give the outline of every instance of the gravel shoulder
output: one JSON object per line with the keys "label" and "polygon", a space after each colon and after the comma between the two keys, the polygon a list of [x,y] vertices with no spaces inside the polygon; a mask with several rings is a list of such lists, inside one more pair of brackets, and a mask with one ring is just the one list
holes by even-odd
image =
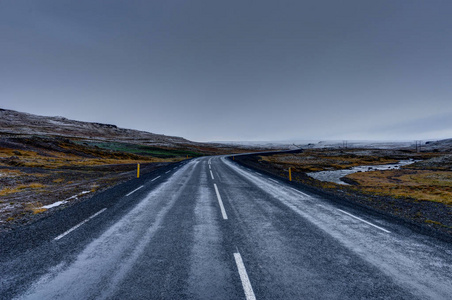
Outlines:
{"label": "gravel shoulder", "polygon": [[[11,186],[10,192],[0,196],[0,233],[12,230],[46,217],[58,211],[90,198],[99,193],[126,181],[137,177],[137,164],[117,164],[115,165],[106,165],[65,169],[44,169],[21,167],[1,167],[0,172],[9,176],[0,176],[1,186]],[[166,166],[171,163],[145,163],[140,165],[140,174],[144,175],[157,169]]]}

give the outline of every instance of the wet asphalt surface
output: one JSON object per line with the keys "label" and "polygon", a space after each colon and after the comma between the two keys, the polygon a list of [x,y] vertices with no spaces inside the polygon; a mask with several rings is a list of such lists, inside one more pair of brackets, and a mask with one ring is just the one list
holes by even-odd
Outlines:
{"label": "wet asphalt surface", "polygon": [[297,190],[285,183],[244,168],[223,157],[205,157],[166,167],[103,192],[84,202],[58,212],[29,226],[0,237],[0,299],[359,299],[452,299],[452,245],[415,232],[387,219],[381,219],[352,207],[344,207],[315,195]]}

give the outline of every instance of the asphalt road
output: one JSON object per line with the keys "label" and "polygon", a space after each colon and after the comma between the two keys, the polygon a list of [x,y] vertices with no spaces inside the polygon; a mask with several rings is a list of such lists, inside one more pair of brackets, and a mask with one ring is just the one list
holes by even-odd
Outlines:
{"label": "asphalt road", "polygon": [[415,232],[386,218],[380,218],[349,206],[343,207],[320,197],[296,189],[285,183],[244,168],[223,157],[209,157],[196,159],[154,172],[101,193],[89,200],[58,212],[47,218],[13,233],[0,237],[0,294],[2,299],[355,299],[452,299],[452,245]]}

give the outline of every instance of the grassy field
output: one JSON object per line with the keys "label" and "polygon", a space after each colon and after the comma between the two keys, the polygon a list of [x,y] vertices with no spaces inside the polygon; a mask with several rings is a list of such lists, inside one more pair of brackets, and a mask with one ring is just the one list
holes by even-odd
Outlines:
{"label": "grassy field", "polygon": [[[452,155],[449,151],[444,153],[436,152],[428,153],[403,150],[353,149],[309,149],[300,153],[254,156],[238,158],[238,160],[245,165],[287,178],[289,167],[292,171],[292,180],[310,187],[314,190],[338,200],[365,206],[422,226],[426,226],[439,232],[452,236]],[[344,178],[349,185],[317,180],[305,174],[316,171],[339,170],[357,166],[368,166],[392,163],[409,159],[417,160],[419,162],[396,169],[353,173]]]}
{"label": "grassy field", "polygon": [[[156,157],[136,157],[117,155],[109,153],[91,157],[76,155],[76,154],[53,151],[47,151],[41,152],[22,150],[15,150],[0,148],[0,159],[4,159],[0,162],[0,166],[17,167],[43,168],[50,169],[56,169],[66,167],[72,167],[89,166],[113,164],[126,164],[142,162],[176,161],[175,156],[171,159],[167,160]],[[180,157],[181,160],[184,157]]]}
{"label": "grassy field", "polygon": [[169,149],[152,147],[150,146],[131,144],[127,143],[109,142],[77,142],[81,144],[99,149],[115,151],[116,152],[126,153],[138,155],[143,156],[149,156],[159,158],[164,158],[189,157],[199,157],[204,155],[198,152],[187,150]]}
{"label": "grassy field", "polygon": [[0,146],[0,166],[6,166],[56,169],[66,167],[74,167],[104,165],[113,164],[129,164],[143,162],[174,162],[189,158],[202,156],[203,154],[195,151],[168,149],[123,143],[112,142],[82,141],[44,137],[21,138],[20,141],[25,147],[18,149],[3,147]]}
{"label": "grassy field", "polygon": [[284,168],[292,167],[295,170],[301,172],[314,172],[319,171],[344,169],[362,165],[373,165],[386,164],[398,162],[398,160],[375,152],[373,152],[368,155],[358,154],[351,151],[343,152],[319,149],[320,150],[306,150],[305,152],[297,154],[281,154],[269,156],[262,156],[261,159],[270,163],[279,165]]}
{"label": "grassy field", "polygon": [[[354,184],[350,186],[343,186],[328,182],[320,182],[316,183],[323,188],[335,189],[349,189],[369,194],[382,195],[400,198],[409,198],[419,201],[433,201],[451,205],[452,201],[452,163],[437,159],[443,155],[439,153],[422,153],[388,150],[375,150],[353,149],[348,150],[328,149],[311,149],[299,154],[282,154],[260,157],[261,161],[271,164],[281,170],[281,174],[286,174],[290,166],[296,179],[298,173],[345,169],[357,166],[368,166],[395,163],[404,159],[420,160],[421,162],[395,170],[364,172],[356,173],[346,176]],[[430,164],[424,163],[432,160]]]}
{"label": "grassy field", "polygon": [[407,169],[394,170],[367,172],[350,174],[346,177],[352,180],[357,184],[354,188],[360,191],[372,194],[385,195],[393,197],[398,197],[411,198],[420,201],[431,201],[443,203],[448,205],[452,205],[452,171],[417,170]]}
{"label": "grassy field", "polygon": [[199,157],[203,153],[189,150],[158,148],[135,144],[89,140],[82,141],[75,139],[67,139],[59,137],[39,136],[0,137],[0,230],[28,221],[34,215],[46,212],[45,206],[61,200],[78,201],[82,198],[91,195],[99,189],[104,189],[123,181],[136,177],[136,169],[139,162],[142,166],[141,170],[143,174],[168,163],[177,162],[188,158]]}

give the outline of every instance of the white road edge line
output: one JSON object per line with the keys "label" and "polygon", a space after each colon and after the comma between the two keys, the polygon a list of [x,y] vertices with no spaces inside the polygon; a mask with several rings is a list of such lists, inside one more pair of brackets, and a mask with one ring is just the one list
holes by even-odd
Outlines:
{"label": "white road edge line", "polygon": [[108,208],[103,208],[103,209],[94,214],[80,223],[76,225],[62,234],[53,239],[55,240],[58,240],[62,238],[68,234],[84,224],[98,215],[105,211]]}
{"label": "white road edge line", "polygon": [[306,194],[293,188],[292,189],[293,191],[303,196],[308,197],[310,196]]}
{"label": "white road edge line", "polygon": [[220,207],[220,208],[222,215],[223,219],[226,220],[228,219],[223,203],[220,195],[216,184],[214,184],[214,189],[215,187],[216,194]]}
{"label": "white road edge line", "polygon": [[211,169],[211,165],[209,163],[209,169]]}
{"label": "white road edge line", "polygon": [[273,181],[271,182],[280,183],[278,181],[268,178],[268,180]]}
{"label": "white road edge line", "polygon": [[127,194],[125,195],[128,196],[129,196],[140,189],[144,187],[144,185],[143,185],[139,187]]}
{"label": "white road edge line", "polygon": [[212,171],[210,169],[210,172],[212,180],[214,180],[214,177]]}
{"label": "white road edge line", "polygon": [[347,212],[340,209],[337,210],[339,211],[350,216],[363,222],[374,227],[383,231],[387,233],[391,233],[391,232],[383,228],[369,222],[362,219]]}
{"label": "white road edge line", "polygon": [[156,180],[162,176],[157,176],[157,177],[151,180],[151,182]]}
{"label": "white road edge line", "polygon": [[247,300],[255,300],[256,298],[250,281],[240,253],[236,252],[238,253],[234,253],[234,256],[235,260],[238,270],[242,284],[244,290],[245,296]]}

